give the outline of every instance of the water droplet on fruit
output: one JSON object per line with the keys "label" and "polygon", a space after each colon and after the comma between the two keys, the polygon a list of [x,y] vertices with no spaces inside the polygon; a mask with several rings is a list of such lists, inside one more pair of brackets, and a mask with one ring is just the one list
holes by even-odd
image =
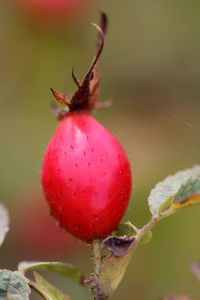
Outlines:
{"label": "water droplet on fruit", "polygon": [[73,145],[69,146],[72,148],[70,149],[74,149],[74,146]]}
{"label": "water droplet on fruit", "polygon": [[72,181],[72,178],[70,177],[67,179],[70,181]]}

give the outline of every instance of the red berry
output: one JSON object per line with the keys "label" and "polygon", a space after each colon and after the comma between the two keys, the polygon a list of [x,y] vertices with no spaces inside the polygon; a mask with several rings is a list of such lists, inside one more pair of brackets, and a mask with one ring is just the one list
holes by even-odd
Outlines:
{"label": "red berry", "polygon": [[[54,95],[59,102],[67,104],[70,111],[59,112],[59,117],[61,121],[47,149],[44,159],[42,171],[42,183],[45,196],[50,206],[53,215],[66,230],[82,240],[89,242],[95,238],[103,238],[110,234],[116,227],[120,221],[128,205],[131,187],[131,174],[129,161],[122,147],[112,134],[90,115],[90,109],[95,106],[99,81],[97,69],[97,62],[103,47],[104,35],[98,26],[100,37],[99,47],[95,60],[81,85],[73,75],[74,79],[78,85],[78,89],[69,103],[65,96],[53,91]],[[106,26],[102,26],[105,32]]]}
{"label": "red berry", "polygon": [[88,241],[94,238],[106,236],[113,231],[118,224],[124,213],[128,203],[131,185],[131,178],[129,162],[122,148],[119,143],[111,133],[85,111],[71,113],[64,118],[59,125],[50,143],[46,152],[43,164],[42,177],[43,188],[53,214],[59,221],[61,225],[73,234],[83,240]]}

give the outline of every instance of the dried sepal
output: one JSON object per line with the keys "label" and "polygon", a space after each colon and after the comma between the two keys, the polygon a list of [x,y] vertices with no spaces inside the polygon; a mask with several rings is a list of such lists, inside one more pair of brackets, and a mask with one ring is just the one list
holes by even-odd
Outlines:
{"label": "dried sepal", "polygon": [[129,236],[120,237],[114,236],[109,236],[108,238],[104,239],[103,243],[102,241],[102,246],[108,250],[112,252],[115,257],[118,257],[126,255],[130,250],[134,243],[136,239],[136,237],[134,236],[129,237]]}
{"label": "dried sepal", "polygon": [[72,73],[72,77],[74,81],[78,88],[79,88],[81,84],[80,83],[80,82],[77,78],[74,72],[74,68],[73,66]]}
{"label": "dried sepal", "polygon": [[[100,109],[107,108],[107,106],[104,107],[97,104],[98,99],[99,95],[100,76],[98,65],[98,60],[93,70],[92,77],[92,78],[90,81],[90,93],[91,97],[90,100],[90,104],[93,109]],[[103,33],[105,40],[105,36],[107,31],[108,24],[108,20],[106,14],[103,12],[101,12],[101,16],[100,27]],[[97,49],[101,46],[102,38],[101,34],[98,34],[97,43]]]}
{"label": "dried sepal", "polygon": [[[108,26],[108,20],[107,16],[105,12],[101,11],[101,15],[100,26],[104,34],[105,37],[107,32]],[[98,36],[97,43],[97,47],[99,47],[100,42],[101,42],[99,37]]]}
{"label": "dried sepal", "polygon": [[66,96],[65,94],[62,94],[58,92],[51,88],[50,89],[53,95],[59,103],[63,104],[67,104],[65,105],[69,106],[69,101]]}
{"label": "dried sepal", "polygon": [[59,103],[67,105],[69,109],[62,112],[54,108],[54,112],[57,114],[59,119],[63,117],[69,112],[81,110],[87,110],[89,111],[93,109],[101,109],[109,107],[112,103],[110,101],[102,104],[98,103],[100,77],[98,67],[98,62],[104,47],[105,35],[107,31],[107,17],[105,13],[101,11],[101,18],[100,27],[96,24],[92,23],[98,32],[97,45],[97,49],[96,54],[90,67],[81,84],[79,80],[78,80],[74,72],[74,67],[72,70],[72,77],[74,81],[77,86],[77,89],[73,95],[69,100],[64,93],[62,94],[52,89],[51,90],[54,96]]}
{"label": "dried sepal", "polygon": [[70,111],[80,110],[83,109],[90,110],[93,108],[94,104],[97,100],[98,93],[96,93],[98,88],[99,80],[100,79],[96,77],[98,71],[94,69],[96,65],[102,52],[104,45],[104,34],[101,28],[97,25],[93,23],[92,24],[97,30],[99,34],[100,43],[95,57],[90,68],[85,77],[82,83],[72,97],[70,103]]}

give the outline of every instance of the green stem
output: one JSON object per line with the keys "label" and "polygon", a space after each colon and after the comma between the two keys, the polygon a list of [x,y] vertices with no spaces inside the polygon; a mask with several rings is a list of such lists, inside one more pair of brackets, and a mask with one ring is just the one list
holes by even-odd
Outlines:
{"label": "green stem", "polygon": [[124,223],[128,225],[131,227],[132,227],[132,228],[136,234],[139,232],[139,229],[129,221]]}
{"label": "green stem", "polygon": [[49,295],[34,282],[30,280],[29,281],[29,286],[36,292],[46,300],[53,300]]}
{"label": "green stem", "polygon": [[92,244],[93,248],[93,252],[94,258],[93,256],[94,262],[94,272],[97,277],[98,277],[100,271],[101,259],[101,241],[98,239],[94,239]]}
{"label": "green stem", "polygon": [[93,257],[94,269],[93,278],[92,289],[91,289],[93,294],[94,300],[98,299],[98,280],[100,271],[101,261],[101,240],[99,239],[94,239],[92,243],[93,251]]}
{"label": "green stem", "polygon": [[133,246],[132,252],[136,252],[135,251],[139,243],[144,236],[151,230],[152,230],[159,221],[175,213],[175,211],[174,209],[170,209],[168,210],[163,212],[159,214],[153,215],[150,221],[140,229],[137,232],[136,237],[136,241],[134,245]]}
{"label": "green stem", "polygon": [[175,211],[173,208],[158,214],[153,215],[149,222],[140,229],[133,226],[133,228],[136,233],[134,242],[130,251],[126,254],[124,256],[116,257],[112,254],[105,257],[101,264],[100,249],[100,245],[98,240],[93,240],[94,264],[94,271],[92,279],[92,284],[90,284],[91,290],[93,294],[94,300],[102,300],[109,299],[119,284],[122,279],[130,261],[136,250],[141,241],[150,230],[152,230],[155,225],[161,220],[173,214]]}

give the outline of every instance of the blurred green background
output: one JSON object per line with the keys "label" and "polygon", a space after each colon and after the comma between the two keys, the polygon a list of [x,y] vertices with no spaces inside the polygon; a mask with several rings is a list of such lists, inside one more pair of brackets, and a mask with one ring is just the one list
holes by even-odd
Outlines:
{"label": "blurred green background", "polygon": [[[73,93],[75,87],[71,77],[71,70],[74,65],[77,76],[82,79],[90,64],[95,51],[96,32],[89,23],[99,21],[99,7],[107,12],[110,24],[105,48],[100,62],[101,78],[101,100],[113,99],[113,105],[109,110],[94,112],[94,116],[115,134],[124,147],[131,161],[133,173],[133,191],[129,207],[123,220],[131,220],[138,227],[143,225],[150,217],[146,200],[152,187],[166,176],[199,163],[200,135],[200,55],[200,2],[195,0],[159,1],[137,0],[129,1],[103,0],[96,2],[81,20],[72,22],[70,26],[50,27],[32,22],[22,15],[14,0],[1,0],[0,5],[0,130],[1,134],[0,179],[0,187],[1,201],[10,209],[11,219],[11,230],[2,248],[0,258],[1,268],[15,269],[20,260],[41,260],[68,261],[80,266],[87,272],[91,271],[89,248],[59,230],[50,218],[46,206],[44,215],[39,216],[44,204],[40,183],[40,172],[43,155],[48,142],[57,125],[57,121],[50,111],[49,104],[53,99],[49,89],[51,87],[61,92]],[[125,299],[154,300],[159,296],[187,294],[199,300],[200,284],[189,270],[192,260],[200,258],[200,206],[183,211],[161,222],[153,231],[153,241],[147,246],[140,247],[130,265],[124,279],[112,299],[118,300]],[[75,300],[87,300],[91,298],[88,292],[62,277],[48,275],[51,281],[70,295]],[[40,299],[33,293],[31,299]],[[45,224],[51,221],[50,228]]]}

